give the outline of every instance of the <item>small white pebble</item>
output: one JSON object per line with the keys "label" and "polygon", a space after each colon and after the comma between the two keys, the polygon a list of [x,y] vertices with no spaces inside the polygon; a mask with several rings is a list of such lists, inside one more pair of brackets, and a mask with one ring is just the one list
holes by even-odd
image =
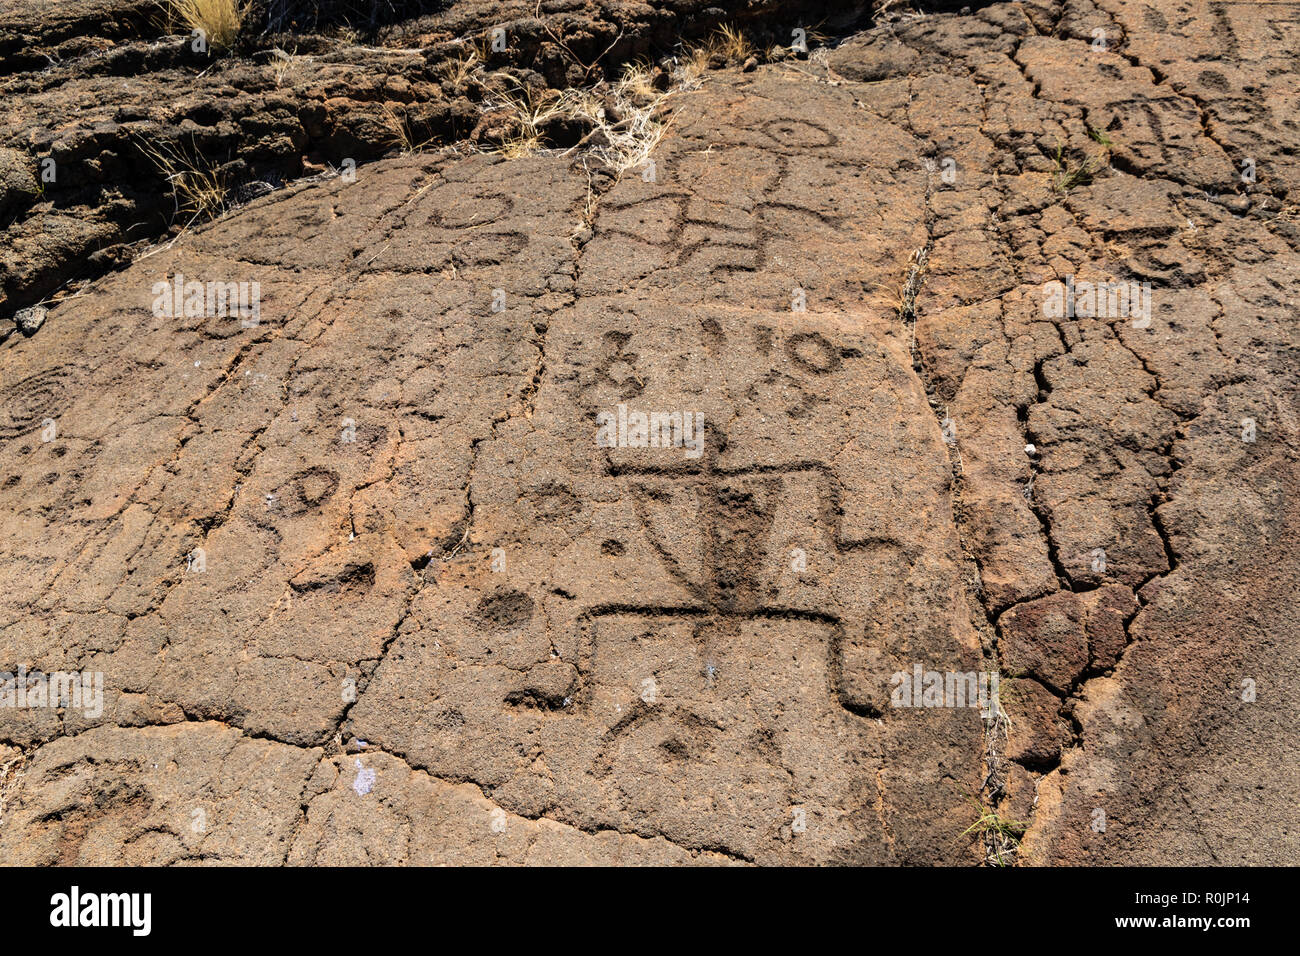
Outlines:
{"label": "small white pebble", "polygon": [[1035,456],[1037,452],[1036,446],[1032,443],[1026,445],[1024,450],[1027,455],[1031,457]]}
{"label": "small white pebble", "polygon": [[359,759],[355,760],[356,776],[353,783],[353,789],[360,796],[371,794],[377,774],[375,769],[363,767]]}

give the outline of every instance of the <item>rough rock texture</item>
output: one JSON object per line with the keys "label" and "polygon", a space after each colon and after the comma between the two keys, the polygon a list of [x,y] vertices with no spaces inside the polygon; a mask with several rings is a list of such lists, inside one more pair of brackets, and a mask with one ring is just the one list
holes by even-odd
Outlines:
{"label": "rough rock texture", "polygon": [[[194,49],[187,25],[169,21],[154,0],[0,0],[0,235],[0,321],[34,302],[66,294],[192,222],[194,212],[173,194],[175,172],[193,164],[220,181],[230,208],[300,178],[397,153],[405,140],[437,146],[491,133],[480,126],[486,99],[522,84],[532,90],[591,84],[635,60],[665,57],[727,20],[788,44],[791,25],[856,21],[865,13],[866,3],[839,4],[817,0],[670,0],[660,3],[537,0],[383,3],[270,1],[253,5],[235,57]],[[568,148],[584,130],[547,129],[552,144]],[[505,30],[500,50],[490,43],[494,29]],[[435,13],[391,22],[397,14]]]}
{"label": "rough rock texture", "polygon": [[[556,863],[1297,863],[1297,525],[1297,231],[1294,223],[1297,5],[1111,2],[995,4],[967,14],[895,15],[808,60],[713,72],[699,90],[679,93],[651,175],[600,171],[579,151],[512,159],[442,150],[362,165],[355,177],[282,188],[95,283],[0,349],[0,669],[102,672],[104,708],[0,707],[0,852],[21,862]],[[1001,670],[1003,716],[986,721],[974,707],[893,707],[892,674]],[[597,416],[619,408],[702,415],[703,450],[601,446]],[[1151,320],[1050,313],[1044,282],[1149,282]],[[259,282],[261,316],[158,314],[155,282]],[[1012,824],[981,833],[974,803]]]}

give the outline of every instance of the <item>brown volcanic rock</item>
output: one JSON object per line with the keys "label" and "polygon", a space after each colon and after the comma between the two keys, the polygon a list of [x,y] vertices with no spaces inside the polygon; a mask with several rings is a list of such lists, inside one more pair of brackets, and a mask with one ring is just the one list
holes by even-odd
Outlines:
{"label": "brown volcanic rock", "polygon": [[313,779],[313,795],[287,860],[290,865],[621,865],[727,864],[727,856],[706,852],[695,856],[660,837],[648,839],[608,830],[589,834],[547,818],[527,819],[505,812],[471,783],[451,784],[414,769],[389,754],[379,752],[337,756],[320,764]]}
{"label": "brown volcanic rock", "polygon": [[[617,79],[624,63],[670,57],[683,39],[697,41],[726,21],[761,33],[763,42],[789,43],[793,25],[836,27],[863,19],[867,5],[811,0],[676,0],[662,8],[641,3],[580,0],[540,8],[535,0],[458,0],[454,2],[251,4],[233,51],[194,50],[189,25],[171,20],[157,0],[5,0],[0,3],[0,183],[0,236],[19,253],[0,255],[0,317],[91,279],[139,254],[150,241],[175,233],[194,213],[172,199],[174,170],[157,160],[211,167],[225,188],[225,206],[236,206],[299,178],[397,153],[404,141],[445,145],[471,137],[482,143],[484,111],[525,86],[538,103],[544,90]],[[8,149],[26,166],[43,165],[40,192],[12,181]],[[561,124],[549,129],[565,148],[590,131],[589,124]],[[505,30],[505,49],[492,49],[491,30]]]}
{"label": "brown volcanic rock", "polygon": [[1126,644],[1125,622],[1139,609],[1132,592],[1119,585],[1110,585],[1093,591],[1080,593],[1062,591],[1047,597],[1015,606],[1004,613],[997,623],[1002,636],[1000,648],[1002,662],[1013,674],[1029,674],[1063,694],[1072,689],[1088,669],[1105,670],[1117,664]]}
{"label": "brown volcanic rock", "polygon": [[1069,691],[1088,665],[1088,648],[1082,608],[1078,596],[1069,592],[1059,592],[1055,595],[1007,610],[1000,621],[1002,640],[999,648],[1002,661],[1013,674],[1030,674],[1062,692]]}
{"label": "brown volcanic rock", "polygon": [[[1267,672],[1281,694],[1293,669],[1295,623],[1270,596],[1295,562],[1281,525],[1292,511],[1276,495],[1294,483],[1295,371],[1282,366],[1295,349],[1294,326],[1280,317],[1297,292],[1295,231],[1284,205],[1293,188],[1295,131],[1276,109],[1296,93],[1294,34],[1280,45],[1262,39],[1290,29],[1291,8],[1198,4],[1177,17],[1166,4],[1122,3],[1066,13],[1050,38],[1041,23],[1005,56],[945,34],[949,61],[932,65],[966,93],[965,69],[978,81],[977,124],[955,123],[931,135],[957,161],[955,178],[935,183],[932,276],[918,299],[917,342],[934,396],[945,404],[962,458],[964,529],[982,573],[986,609],[998,616],[1002,665],[1035,674],[1063,694],[1077,731],[1059,754],[1038,744],[1051,701],[1032,707],[1010,694],[1011,757],[1045,774],[1022,858],[1036,862],[1295,862],[1294,851],[1279,844],[1300,825],[1293,801],[1295,720],[1277,695],[1242,701],[1243,681]],[[1068,276],[1093,282],[1123,277],[1152,283],[1151,322],[1142,326],[1126,316],[1053,318],[1044,311],[1042,283]],[[951,112],[954,97],[912,79],[908,116],[929,131]],[[932,41],[940,28],[920,21],[897,30],[901,42]],[[973,243],[985,243],[989,265],[970,283]],[[1066,190],[1062,177],[1087,163],[1094,179]],[[1269,438],[1245,438],[1245,419],[1269,423]],[[1242,177],[1244,159],[1261,169],[1267,155],[1270,179]],[[1089,42],[1098,27],[1110,38],[1104,51]],[[1107,830],[1094,831],[1095,810],[1106,813]]]}
{"label": "brown volcanic rock", "polygon": [[[1034,679],[1018,679],[1004,682],[1000,685],[1001,703],[1009,718],[1010,725],[1006,755],[1017,771],[1024,767],[1041,770],[1053,768],[1059,761],[1063,749],[1071,739],[1070,727],[1062,715],[1060,698]],[[1014,801],[1013,792],[1009,797]]]}
{"label": "brown volcanic rock", "polygon": [[239,730],[214,723],[187,723],[130,730],[103,727],[60,739],[40,750],[23,770],[22,785],[8,801],[0,842],[7,859],[18,865],[151,865],[201,861],[237,865],[267,865],[283,860],[291,839],[295,818],[321,753],[243,736]]}
{"label": "brown volcanic rock", "polygon": [[[869,142],[920,150],[903,129],[853,117],[850,101],[812,80],[765,75],[717,84],[682,103],[657,186],[630,175],[601,198],[611,212],[582,247],[569,239],[587,200],[587,178],[565,160],[420,157],[363,168],[357,179],[273,196],[112,278],[95,294],[54,309],[58,329],[6,354],[6,373],[44,389],[10,410],[6,493],[20,516],[6,540],[8,645],[38,669],[78,663],[111,675],[104,715],[65,714],[68,729],[214,718],[292,750],[364,738],[382,765],[372,798],[410,776],[402,797],[383,795],[404,829],[417,825],[430,798],[484,817],[435,778],[468,780],[511,817],[547,818],[544,859],[605,859],[607,837],[588,846],[587,832],[635,833],[659,859],[920,862],[970,860],[963,791],[978,788],[982,730],[974,710],[891,709],[889,676],[916,661],[946,670],[977,670],[981,653],[963,599],[947,457],[920,384],[873,306],[831,311],[852,275],[888,276],[919,240],[921,203],[909,164],[857,167]],[[260,282],[262,320],[152,315],[153,285],[175,277]],[[702,451],[599,447],[595,416],[619,405],[700,415]],[[359,860],[335,835],[366,795],[344,788],[310,811],[291,860]],[[513,858],[518,821],[436,851]],[[792,78],[823,118],[753,106],[787,97]],[[856,181],[862,175],[896,210],[882,235]],[[66,622],[67,652],[28,623],[29,606]],[[650,227],[661,195],[676,208],[666,239]],[[57,725],[24,728],[25,745],[55,738]],[[59,424],[53,443],[28,430],[48,416]],[[793,287],[806,288],[808,312],[788,310]],[[436,852],[417,834],[409,859]],[[201,573],[186,562],[201,547]]]}
{"label": "brown volcanic rock", "polygon": [[[1296,46],[1284,5],[1178,12],[1163,2],[1092,7],[995,4],[966,15],[898,16],[823,56],[710,75],[700,90],[679,93],[651,175],[597,171],[583,152],[512,159],[442,151],[361,165],[356,180],[300,183],[257,200],[52,307],[38,334],[6,339],[0,367],[0,668],[102,672],[104,708],[0,708],[0,756],[1,844],[31,862],[103,862],[128,843],[140,861],[966,863],[980,860],[967,793],[1028,824],[1019,859],[1039,863],[1296,862],[1295,574],[1298,237],[1292,218]],[[1003,671],[1005,722],[985,724],[971,707],[893,707],[895,673]],[[158,314],[154,286],[180,275],[197,282],[258,282],[261,316]],[[1046,310],[1046,281],[1150,283],[1150,320]],[[621,408],[702,421],[700,450],[597,441],[601,415]],[[298,150],[288,113],[266,100],[258,128]],[[71,137],[89,164],[107,127]]]}

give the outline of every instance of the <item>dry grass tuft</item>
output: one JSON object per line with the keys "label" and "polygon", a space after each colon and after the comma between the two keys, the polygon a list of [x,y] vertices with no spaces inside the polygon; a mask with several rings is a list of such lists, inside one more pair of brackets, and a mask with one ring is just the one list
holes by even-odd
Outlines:
{"label": "dry grass tuft", "polygon": [[1055,153],[1056,171],[1054,177],[1053,188],[1058,192],[1064,194],[1079,186],[1089,185],[1097,173],[1107,165],[1106,156],[1098,157],[1086,156],[1082,162],[1076,162],[1064,157],[1062,148],[1058,146]]}
{"label": "dry grass tuft", "polygon": [[640,100],[653,100],[661,97],[665,94],[654,86],[654,65],[644,60],[636,60],[626,64],[619,79],[614,85],[615,94],[618,98],[629,101]]}
{"label": "dry grass tuft", "polygon": [[159,0],[172,24],[183,24],[191,30],[201,30],[205,36],[210,48],[217,50],[227,49],[234,44],[251,5],[245,0]]}
{"label": "dry grass tuft", "polygon": [[408,116],[404,110],[400,113],[388,103],[384,102],[379,105],[384,118],[384,125],[390,134],[393,142],[404,154],[419,152],[431,142],[432,138],[420,140],[416,138]]}
{"label": "dry grass tuft", "polygon": [[278,89],[287,83],[291,85],[295,83],[299,76],[299,67],[304,62],[309,62],[312,58],[292,55],[277,47],[271,51],[274,57],[268,65]]}
{"label": "dry grass tuft", "polygon": [[589,149],[592,155],[620,175],[631,169],[644,167],[667,131],[668,124],[665,119],[667,103],[677,90],[660,90],[653,85],[654,71],[650,64],[638,61],[627,65],[619,79],[610,87],[608,98],[618,119],[615,123],[609,122],[604,108],[595,97],[569,97],[569,105],[574,114],[586,118],[593,126],[593,134],[601,143]]}
{"label": "dry grass tuft", "polygon": [[682,54],[677,60],[677,66],[674,72],[674,81],[684,89],[693,89],[699,86],[710,67],[712,52],[709,45],[706,41],[699,45],[683,47]]}
{"label": "dry grass tuft", "polygon": [[546,127],[555,119],[572,119],[591,129],[583,141],[567,152],[579,150],[619,175],[631,169],[645,166],[667,130],[666,103],[679,89],[660,90],[654,86],[654,68],[646,62],[628,63],[617,81],[594,88],[572,88],[559,92],[531,88],[505,73],[493,75],[509,82],[513,87],[492,96],[486,103],[488,110],[505,113],[505,128],[496,151],[510,159],[531,155],[547,150]]}
{"label": "dry grass tuft", "polygon": [[749,40],[740,29],[730,25],[722,25],[715,35],[717,46],[717,52],[723,56],[728,62],[742,63],[755,53],[754,48]]}
{"label": "dry grass tuft", "polygon": [[191,214],[191,220],[215,218],[226,210],[229,185],[226,175],[220,171],[217,165],[206,159],[195,149],[192,158],[170,143],[153,144],[140,141],[140,149],[153,163],[170,185],[176,212]]}
{"label": "dry grass tuft", "polygon": [[905,281],[898,289],[896,308],[899,319],[914,326],[916,320],[915,305],[917,296],[924,281],[928,266],[928,248],[923,247],[913,252]]}
{"label": "dry grass tuft", "polygon": [[507,74],[497,74],[514,84],[514,88],[499,93],[487,103],[488,109],[506,112],[508,125],[498,152],[510,159],[536,154],[544,148],[543,127],[552,119],[566,113],[565,94],[558,94],[549,89],[539,92]]}
{"label": "dry grass tuft", "polygon": [[[759,50],[740,29],[731,25],[723,25],[699,44],[683,46],[676,73],[676,81],[684,89],[694,89],[710,69],[720,65],[737,66],[745,64],[751,57],[763,63],[780,63],[801,55],[790,46],[776,43]],[[805,30],[809,52],[829,41],[829,36],[814,27]]]}
{"label": "dry grass tuft", "polygon": [[439,65],[438,70],[443,79],[449,81],[454,88],[458,89],[466,84],[470,78],[482,69],[482,62],[476,49],[471,46],[467,55],[445,61]]}
{"label": "dry grass tuft", "polygon": [[740,29],[730,25],[723,25],[698,44],[684,46],[678,69],[678,83],[688,89],[697,86],[707,72],[716,64],[742,64],[756,53],[753,45]]}
{"label": "dry grass tuft", "polygon": [[993,809],[973,800],[978,812],[978,818],[962,835],[978,835],[984,843],[986,852],[986,863],[996,866],[1009,866],[1015,862],[1019,843],[1029,827],[1028,823],[1002,817]]}

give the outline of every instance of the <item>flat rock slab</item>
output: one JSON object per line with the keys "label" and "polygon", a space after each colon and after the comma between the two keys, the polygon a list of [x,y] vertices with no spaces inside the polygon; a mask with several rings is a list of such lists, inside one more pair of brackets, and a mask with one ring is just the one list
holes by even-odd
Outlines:
{"label": "flat rock slab", "polygon": [[[300,772],[279,808],[296,841],[246,848],[305,861],[378,859],[376,846],[341,844],[338,822],[381,799],[411,839],[410,859],[517,859],[512,833],[543,824],[556,860],[644,853],[655,859],[931,862],[974,859],[963,821],[980,782],[982,726],[975,711],[892,711],[888,676],[916,659],[946,670],[977,670],[981,651],[964,602],[947,452],[907,353],[871,328],[888,324],[859,298],[828,308],[860,276],[888,277],[923,239],[922,199],[911,164],[862,162],[882,142],[909,156],[920,146],[892,122],[859,122],[848,98],[797,74],[702,92],[687,102],[653,183],[630,175],[608,192],[590,239],[575,240],[591,183],[566,159],[412,158],[366,166],[357,179],[269,199],[150,258],[66,307],[39,349],[10,349],[6,489],[22,519],[6,526],[6,654],[48,671],[77,664],[106,674],[104,714],[24,710],[6,734],[43,756],[66,734],[87,747],[113,726],[118,741],[181,720],[294,757]],[[184,279],[259,282],[262,314],[254,327],[233,316],[153,316],[154,284]],[[597,421],[621,410],[689,421],[675,447],[604,447]],[[196,781],[142,779],[131,764],[118,774],[151,813],[194,801]],[[36,759],[13,798],[15,841],[48,809]],[[421,801],[453,801],[467,832],[444,846],[422,830]],[[299,804],[318,766],[374,783],[321,793],[298,828]],[[111,859],[111,840],[50,836],[62,859]],[[209,834],[184,846],[213,860],[233,820],[215,806]],[[354,738],[368,743],[355,759],[322,751]],[[53,442],[27,430],[49,417],[58,423]],[[496,847],[489,806],[510,817]],[[780,107],[797,89],[800,110]]]}
{"label": "flat rock slab", "polygon": [[[1287,211],[1294,134],[1279,112],[1296,85],[1257,34],[1268,23],[1295,45],[1286,12],[1208,4],[1205,23],[1233,24],[1233,53],[1145,4],[1089,12],[995,3],[970,15],[913,18],[855,37],[824,58],[710,77],[701,90],[675,94],[672,126],[646,166],[611,182],[573,156],[416,155],[361,166],[356,179],[287,188],[186,236],[51,309],[38,335],[9,339],[0,363],[0,668],[102,673],[103,707],[0,707],[0,849],[27,863],[163,862],[338,863],[976,863],[1009,847],[973,827],[983,801],[1017,834],[1024,863],[1295,862],[1295,614],[1296,354],[1297,233]],[[896,707],[894,674],[1002,672],[1004,720],[985,721],[976,706]],[[1045,309],[1044,282],[1134,280],[1151,285],[1150,322]],[[177,276],[191,283],[258,283],[257,318],[170,307]],[[1245,189],[1238,170],[1248,150],[1260,176]]]}

